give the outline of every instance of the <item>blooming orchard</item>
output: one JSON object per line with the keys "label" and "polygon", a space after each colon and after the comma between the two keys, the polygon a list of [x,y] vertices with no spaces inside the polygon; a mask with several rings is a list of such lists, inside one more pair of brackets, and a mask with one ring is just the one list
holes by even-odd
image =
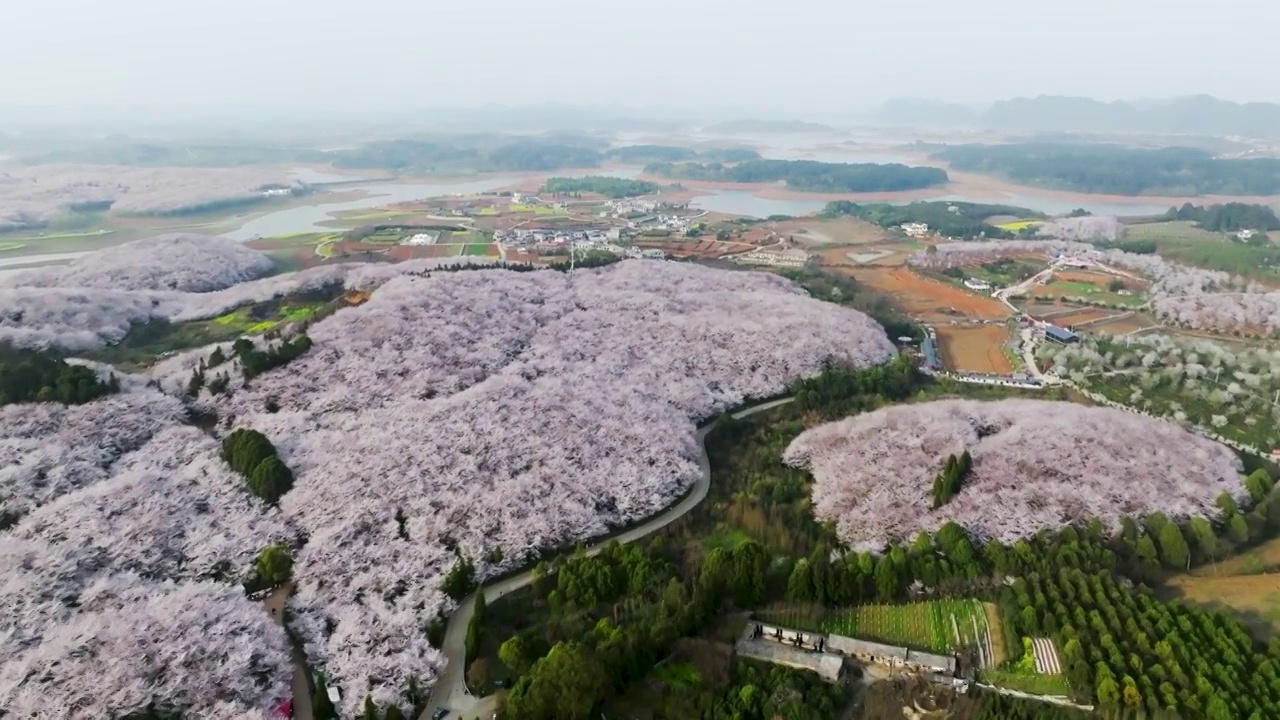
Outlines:
{"label": "blooming orchard", "polygon": [[205,236],[174,234],[141,240],[106,249],[78,259],[68,265],[34,270],[9,279],[2,284],[11,287],[95,288],[124,291],[153,290],[171,290],[185,292],[206,292],[216,290],[259,277],[271,271],[274,265],[268,256],[233,241]]}
{"label": "blooming orchard", "polygon": [[894,352],[881,327],[860,313],[818,303],[778,276],[711,270],[685,265],[636,261],[574,274],[485,271],[396,278],[385,284],[361,307],[344,310],[309,329],[315,347],[281,371],[273,371],[227,397],[206,398],[231,427],[252,426],[267,434],[298,478],[280,504],[310,539],[300,555],[295,610],[308,653],[354,693],[353,710],[371,683],[376,701],[399,701],[411,674],[428,681],[442,660],[424,641],[420,626],[447,605],[438,585],[459,554],[476,561],[483,573],[521,564],[541,548],[576,541],[655,512],[685,492],[699,473],[693,422],[753,398],[777,394],[798,376],[816,373],[828,359],[858,368],[887,360]]}
{"label": "blooming orchard", "polygon": [[[277,509],[263,506],[218,456],[218,441],[187,424],[187,406],[129,376],[121,393],[73,407],[29,403],[0,408],[0,483],[5,521],[0,532],[0,710],[16,716],[100,717],[139,709],[152,700],[202,718],[260,717],[288,692],[287,654],[280,630],[230,582],[244,578],[257,551],[271,542],[299,546],[292,617],[311,661],[323,664],[355,713],[365,695],[404,706],[411,676],[428,687],[445,659],[427,643],[423,625],[450,606],[439,584],[461,555],[487,574],[525,562],[540,549],[587,538],[653,513],[687,490],[700,472],[694,423],[752,398],[772,396],[829,362],[864,368],[895,355],[881,327],[861,313],[817,302],[779,276],[639,260],[577,273],[430,272],[440,261],[361,266],[335,265],[194,294],[256,271],[257,261],[232,251],[219,279],[205,284],[184,275],[177,257],[138,253],[145,270],[100,265],[133,289],[21,287],[0,291],[86,298],[77,311],[32,304],[0,325],[32,343],[93,346],[150,317],[187,318],[323,284],[377,288],[369,302],[320,320],[307,331],[314,345],[290,364],[189,402],[218,415],[217,435],[248,426],[266,433],[297,478]],[[178,395],[205,349],[168,359],[149,372],[163,390]],[[48,280],[107,286],[89,263]]]}
{"label": "blooming orchard", "polygon": [[[1071,403],[1025,400],[985,402],[955,400],[891,407],[818,427],[801,434],[785,451],[785,462],[812,470],[814,511],[819,519],[835,521],[840,538],[854,548],[878,550],[954,521],[979,537],[1009,543],[1047,529],[1097,518],[1116,528],[1121,518],[1160,511],[1175,517],[1216,515],[1215,500],[1224,491],[1244,497],[1240,460],[1228,448],[1171,424],[1119,410],[1086,407]],[[966,449],[973,457],[972,471],[952,500],[934,511],[931,487],[950,454],[960,456]]]}
{"label": "blooming orchard", "polygon": [[365,289],[397,276],[453,265],[492,265],[492,259],[466,257],[416,260],[397,264],[342,264],[326,265],[294,273],[249,280],[270,271],[273,263],[266,255],[229,241],[211,237],[183,235],[140,241],[90,255],[65,268],[42,269],[19,274],[0,283],[0,341],[23,347],[87,350],[121,341],[133,325],[159,319],[177,322],[212,318],[234,308],[331,285]]}
{"label": "blooming orchard", "polygon": [[65,211],[95,206],[108,207],[114,213],[140,215],[162,215],[189,212],[224,204],[253,201],[264,197],[264,191],[271,188],[301,190],[304,186],[281,171],[255,168],[151,168],[124,166],[68,164],[44,164],[22,167],[6,166],[0,186],[0,229],[40,228]]}

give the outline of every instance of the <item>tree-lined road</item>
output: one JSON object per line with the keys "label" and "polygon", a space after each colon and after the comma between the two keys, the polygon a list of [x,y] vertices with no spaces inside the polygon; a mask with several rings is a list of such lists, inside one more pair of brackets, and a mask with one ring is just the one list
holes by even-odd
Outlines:
{"label": "tree-lined road", "polygon": [[[429,703],[421,719],[429,720],[438,709],[449,710],[448,718],[490,718],[495,711],[496,700],[495,696],[477,697],[470,694],[465,685],[465,637],[474,609],[475,592],[462,600],[457,610],[450,616],[442,650],[447,660],[445,670],[435,683]],[[584,549],[587,555],[595,555],[611,542],[626,543],[643,538],[667,526],[693,509],[706,497],[710,486],[711,468],[705,445],[707,436],[719,421],[708,424],[697,431],[700,454],[699,460],[700,472],[693,488],[676,503],[657,515],[620,533],[594,543]],[[488,602],[530,584],[534,577],[530,568],[520,573],[493,582],[481,588]],[[748,407],[730,415],[736,420],[790,403],[794,398],[788,397]]]}

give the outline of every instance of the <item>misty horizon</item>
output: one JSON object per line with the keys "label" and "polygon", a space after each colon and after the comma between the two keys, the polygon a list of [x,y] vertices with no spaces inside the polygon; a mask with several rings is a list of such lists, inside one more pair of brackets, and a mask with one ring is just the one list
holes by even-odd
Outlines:
{"label": "misty horizon", "polygon": [[331,0],[318,2],[227,0],[214,11],[143,0],[104,6],[80,0],[60,1],[16,7],[0,47],[0,63],[25,70],[0,78],[0,105],[11,109],[189,114],[323,112],[338,117],[466,108],[551,104],[684,113],[712,110],[795,118],[859,116],[897,97],[980,105],[1014,97],[1071,96],[1109,101],[1206,95],[1238,102],[1280,102],[1280,92],[1265,82],[1280,53],[1265,36],[1278,14],[1259,3],[1195,1],[1171,14],[1166,4],[1137,0],[1122,8],[1101,0],[1082,0],[1065,7],[1040,7],[1004,0],[977,0],[961,9],[912,0],[856,8],[823,0],[759,3],[748,12],[728,1],[621,0],[606,6],[575,0],[552,0],[538,4],[483,0],[443,8],[409,7],[393,0],[368,0],[355,12]]}

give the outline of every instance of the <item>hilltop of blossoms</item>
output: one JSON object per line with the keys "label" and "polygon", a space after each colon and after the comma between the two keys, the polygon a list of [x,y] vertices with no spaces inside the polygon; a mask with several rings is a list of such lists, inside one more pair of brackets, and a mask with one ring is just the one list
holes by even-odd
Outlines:
{"label": "hilltop of blossoms", "polygon": [[[1041,531],[1098,518],[1116,528],[1122,517],[1143,516],[1157,510],[1173,517],[1216,516],[1215,500],[1224,491],[1243,498],[1242,463],[1229,448],[1165,422],[1116,409],[1087,407],[1071,403],[1019,399],[994,402],[952,400],[890,407],[810,429],[795,439],[785,452],[784,461],[814,473],[813,508],[818,519],[834,521],[840,538],[854,548],[877,551],[954,521],[979,538],[1011,543]],[[958,457],[967,450],[972,455],[972,470],[959,492],[946,504],[933,509],[932,483],[952,455]]]}

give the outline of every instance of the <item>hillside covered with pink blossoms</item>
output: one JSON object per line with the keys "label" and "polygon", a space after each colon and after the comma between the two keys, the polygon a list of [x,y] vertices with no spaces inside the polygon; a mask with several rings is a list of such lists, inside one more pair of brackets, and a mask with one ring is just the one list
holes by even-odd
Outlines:
{"label": "hillside covered with pink blossoms", "polygon": [[[1216,516],[1215,500],[1223,491],[1244,497],[1241,462],[1229,448],[1168,423],[1125,411],[1038,400],[971,401],[951,400],[890,407],[813,428],[798,436],[785,451],[784,462],[811,470],[814,476],[813,505],[817,518],[835,522],[840,539],[854,548],[878,550],[954,521],[978,537],[1008,544],[1041,531],[1099,518],[1109,527],[1117,527],[1122,516],[1139,517],[1158,510],[1174,517]],[[950,456],[969,451],[974,464],[959,493],[942,507],[932,510],[931,484]]]}
{"label": "hillside covered with pink blossoms", "polygon": [[[124,330],[115,300],[143,320],[247,303],[321,283],[376,288],[369,303],[337,312],[307,329],[313,347],[288,365],[231,385],[229,394],[178,398],[198,351],[167,360],[146,376],[124,377],[123,392],[73,407],[35,403],[0,407],[0,575],[0,710],[24,718],[40,708],[68,718],[121,715],[160,697],[168,706],[201,708],[201,718],[262,717],[288,694],[291,667],[282,629],[239,588],[259,550],[272,542],[297,545],[292,618],[311,663],[324,666],[354,714],[368,690],[379,703],[404,702],[410,676],[429,687],[444,659],[427,641],[422,627],[451,605],[438,586],[460,555],[475,561],[482,575],[521,565],[538,550],[595,536],[657,512],[687,491],[699,473],[695,422],[756,398],[776,396],[798,377],[816,374],[828,362],[860,368],[890,360],[895,351],[879,325],[860,313],[817,301],[780,276],[638,260],[572,274],[494,270],[435,272],[440,263],[326,266],[305,272],[242,282],[261,267],[254,256],[211,245],[218,280],[190,277],[162,252],[136,254],[141,269],[107,260],[41,274],[51,287],[12,286],[0,292],[81,294],[103,317],[69,311],[51,327],[33,326],[40,313],[9,318],[9,331],[38,333],[37,348],[79,336],[89,348]],[[275,508],[255,498],[219,455],[219,438],[244,426],[265,432],[297,479]],[[194,410],[214,412],[220,420],[208,432],[189,424]],[[112,289],[107,273],[131,289]]]}

